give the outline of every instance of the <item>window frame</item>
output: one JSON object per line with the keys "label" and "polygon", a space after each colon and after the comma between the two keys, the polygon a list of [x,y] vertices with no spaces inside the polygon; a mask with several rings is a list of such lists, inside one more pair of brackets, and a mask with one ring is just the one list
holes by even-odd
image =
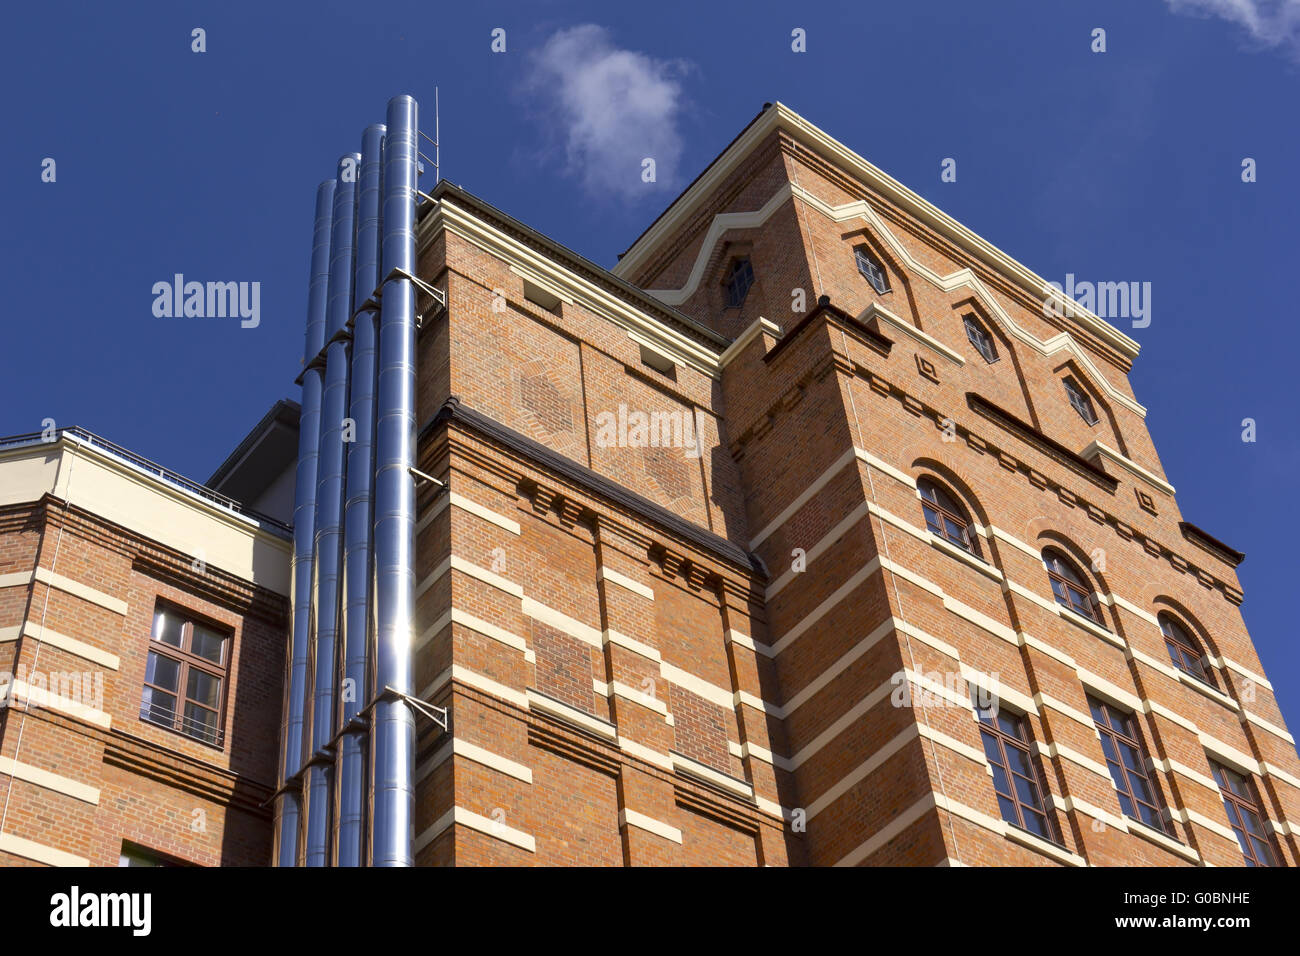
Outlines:
{"label": "window frame", "polygon": [[1084,390],[1072,376],[1067,376],[1062,381],[1069,403],[1084,420],[1090,426],[1098,424],[1100,419],[1096,412],[1091,396]]}
{"label": "window frame", "polygon": [[[1127,818],[1173,838],[1175,835],[1165,814],[1166,804],[1158,781],[1148,766],[1149,760],[1134,714],[1123,710],[1095,695],[1088,693],[1087,698],[1096,731],[1102,739],[1103,756],[1115,787],[1122,814]],[[1121,758],[1120,746],[1127,746],[1136,751],[1138,768],[1128,767]],[[1135,794],[1132,779],[1134,775],[1145,783],[1150,793],[1150,800],[1144,799]],[[1144,819],[1138,809],[1139,805],[1147,808],[1153,813],[1156,823]],[[1117,756],[1114,760],[1106,751],[1105,738],[1109,738]],[[1117,718],[1123,729],[1117,729],[1111,722]],[[1105,720],[1098,720],[1097,708],[1101,709]],[[1123,788],[1116,769],[1122,772]],[[1131,809],[1125,810],[1126,798]]]}
{"label": "window frame", "polygon": [[[920,498],[927,530],[933,535],[959,548],[974,557],[983,560],[973,522],[963,511],[958,499],[939,482],[928,476],[922,476],[917,482],[917,488]],[[944,519],[960,527],[962,536],[962,540],[954,539],[948,532]],[[927,497],[924,490],[925,486],[933,489],[936,494],[934,499]],[[956,509],[948,507],[938,500],[939,495],[945,497]],[[937,512],[937,520],[931,521],[931,511]]]}
{"label": "window frame", "polygon": [[[991,767],[998,766],[1011,784],[1009,795],[997,790],[997,776],[994,772],[991,782],[1002,821],[1032,835],[1057,845],[1061,845],[1052,809],[1048,805],[1050,792],[1045,785],[1034,751],[1032,735],[1025,715],[1001,708],[996,712],[982,710],[976,705],[975,710],[986,762]],[[1033,787],[1038,799],[1038,807],[1024,803],[1014,783],[1013,776],[1025,780]],[[1009,746],[1022,753],[1033,775],[1031,779],[1013,769],[1006,748]],[[1040,834],[1024,824],[1026,808],[1043,818],[1046,835]],[[1018,735],[1013,736],[1001,727],[996,719],[1000,714],[1014,719]],[[1017,820],[1008,820],[1003,800],[1009,801],[1014,808]],[[987,753],[990,740],[996,746],[1000,761],[996,761]]]}
{"label": "window frame", "polygon": [[[1062,552],[1054,548],[1045,548],[1041,555],[1056,604],[1088,620],[1092,623],[1104,629],[1109,630],[1098,606],[1100,602],[1092,591],[1084,591],[1083,588],[1089,586],[1087,579]],[[1071,600],[1062,600],[1061,594],[1057,591],[1056,584],[1060,584],[1067,592],[1077,592],[1082,596],[1089,612],[1084,614]],[[1082,583],[1072,581],[1053,569],[1049,562],[1049,555],[1054,557],[1063,565],[1077,575]]]}
{"label": "window frame", "polygon": [[[985,360],[989,364],[995,363],[1001,359],[992,335],[973,314],[967,314],[962,317],[968,341]],[[981,336],[989,351],[985,352],[985,347],[981,343]]]}
{"label": "window frame", "polygon": [[[1252,775],[1245,775],[1215,760],[1209,760],[1213,778],[1218,786],[1230,826],[1236,836],[1247,866],[1275,867],[1280,865],[1280,856],[1274,842],[1269,819],[1262,811],[1259,794]],[[1246,832],[1242,813],[1243,809],[1253,815],[1263,836],[1257,837],[1267,851],[1267,860],[1261,861],[1256,854],[1254,844],[1243,838]],[[1249,792],[1245,795],[1236,793],[1224,781],[1230,781],[1230,776],[1240,778]]]}
{"label": "window frame", "polygon": [[867,245],[859,245],[854,247],[854,257],[859,272],[864,277],[877,293],[882,295],[891,291],[891,287],[888,274],[883,264],[872,253]]}
{"label": "window frame", "polygon": [[[1158,614],[1158,620],[1167,651],[1175,668],[1181,672],[1217,690],[1218,685],[1214,677],[1212,668],[1205,663],[1207,653],[1201,649],[1199,641],[1192,631],[1166,611]],[[1195,662],[1188,666],[1186,659],[1189,655]]]}
{"label": "window frame", "polygon": [[[755,276],[751,258],[745,256],[736,258],[728,271],[724,280],[724,284],[727,294],[727,303],[726,308],[741,308],[755,282]],[[743,288],[737,295],[738,281],[745,276]]]}
{"label": "window frame", "polygon": [[[229,689],[230,660],[233,649],[234,634],[232,629],[166,601],[159,600],[155,605],[141,689],[138,718],[143,722],[172,731],[202,744],[224,749],[226,705]],[[200,700],[189,696],[189,677],[191,670],[198,670],[216,679],[220,685],[215,709]],[[148,656],[152,653],[177,664],[176,690],[148,681]],[[195,624],[222,639],[222,661],[218,664],[194,652],[193,645]],[[181,642],[179,647],[158,639],[158,619],[160,614],[172,614],[181,621]],[[185,715],[188,704],[215,714],[215,725],[212,734],[206,733],[206,725],[196,728],[187,727],[189,720]],[[150,700],[146,707],[145,689],[174,698],[175,706],[169,715]]]}

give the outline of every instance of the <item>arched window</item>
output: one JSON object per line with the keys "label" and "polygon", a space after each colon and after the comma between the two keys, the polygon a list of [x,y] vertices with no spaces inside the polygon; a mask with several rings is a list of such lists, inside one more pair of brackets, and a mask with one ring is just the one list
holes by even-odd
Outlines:
{"label": "arched window", "polygon": [[1174,666],[1181,671],[1207,684],[1217,687],[1210,670],[1206,665],[1200,644],[1190,631],[1168,614],[1160,614],[1159,619],[1160,627],[1165,639],[1166,646]]}
{"label": "arched window", "polygon": [[1086,580],[1076,567],[1057,552],[1049,549],[1043,552],[1043,559],[1057,603],[1104,627],[1104,621],[1093,597]]}
{"label": "arched window", "polygon": [[980,556],[978,541],[965,510],[948,492],[931,479],[923,477],[918,483],[918,489],[921,495],[923,511],[927,527],[932,533],[975,556]]}

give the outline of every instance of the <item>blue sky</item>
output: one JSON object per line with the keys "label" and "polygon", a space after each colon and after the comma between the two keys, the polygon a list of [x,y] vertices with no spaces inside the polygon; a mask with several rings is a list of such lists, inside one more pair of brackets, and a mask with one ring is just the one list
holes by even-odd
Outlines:
{"label": "blue sky", "polygon": [[[1300,218],[1300,128],[1297,123],[1300,0],[1132,0],[873,3],[530,3],[240,3],[21,4],[7,10],[0,46],[4,90],[2,274],[8,315],[0,356],[0,434],[39,430],[42,419],[80,425],[202,481],[278,397],[297,397],[314,189],[398,91],[419,97],[430,128],[434,85],[441,87],[443,175],[592,259],[609,266],[671,198],[770,100],[781,100],[1043,276],[1152,283],[1151,326],[1126,330],[1144,346],[1131,378],[1185,517],[1248,554],[1241,568],[1247,622],[1290,724],[1300,727],[1300,653],[1294,640],[1295,536],[1281,531],[1300,469],[1294,353],[1300,342],[1291,290]],[[180,272],[193,279],[261,282],[260,321],[154,318],[152,285]],[[617,175],[627,152],[661,157],[653,188]],[[642,84],[626,100],[635,109],[600,112],[600,93],[628,77]],[[594,87],[572,65],[595,60],[610,68]],[[942,158],[957,159],[957,182],[940,182]],[[1241,182],[1242,158],[1257,160],[1258,182]],[[793,28],[806,29],[808,53],[790,51]],[[206,30],[206,53],[191,52],[192,28]],[[1256,419],[1259,440],[1244,444],[1241,421]],[[493,28],[506,30],[506,53],[491,52]],[[1091,52],[1093,29],[1106,29],[1106,53]],[[44,158],[56,160],[56,182],[40,181]]]}

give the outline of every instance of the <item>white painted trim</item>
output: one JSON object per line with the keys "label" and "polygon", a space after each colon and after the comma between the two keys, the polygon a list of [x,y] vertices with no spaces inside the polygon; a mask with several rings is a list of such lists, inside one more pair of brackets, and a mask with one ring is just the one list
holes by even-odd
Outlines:
{"label": "white painted trim", "polygon": [[98,805],[100,797],[100,790],[71,778],[27,764],[19,762],[10,757],[0,755],[0,775],[8,775],[36,785],[44,789],[63,794],[93,805]]}
{"label": "white painted trim", "polygon": [[521,525],[517,522],[455,492],[449,492],[447,497],[452,505],[466,512],[482,519],[515,535],[521,535]]}
{"label": "white painted trim", "polygon": [[674,764],[672,759],[669,755],[652,749],[623,736],[618,736],[616,740],[618,748],[632,756],[665,770],[670,771],[674,770]]}
{"label": "white painted trim", "polygon": [[604,647],[604,637],[602,632],[540,602],[526,596],[522,596],[522,610],[525,615],[593,647],[600,649]]}
{"label": "white painted trim", "polygon": [[713,247],[728,230],[758,228],[790,199],[793,192],[793,185],[785,182],[757,211],[722,213],[714,217],[684,286],[676,290],[660,289],[646,290],[649,294],[674,307],[681,305],[693,295],[702,281]]}
{"label": "white painted trim", "polygon": [[28,621],[23,625],[23,633],[28,636],[108,669],[116,671],[120,665],[120,658],[116,655],[79,640]]}
{"label": "white painted trim", "polygon": [[494,753],[460,738],[453,738],[417,768],[415,779],[417,783],[423,780],[435,769],[453,755],[469,760],[531,785],[533,781],[532,772],[529,767]]}
{"label": "white painted trim", "polygon": [[33,575],[34,579],[49,586],[81,598],[120,615],[127,615],[128,603],[106,593],[62,575],[52,572],[45,568],[41,567],[36,569]]}
{"label": "white painted trim", "polygon": [[455,806],[415,838],[414,852],[420,852],[442,833],[454,824],[463,826],[530,852],[535,852],[536,848],[534,837],[522,831],[505,825],[458,806]]}
{"label": "white painted trim", "polygon": [[891,819],[887,824],[835,863],[835,867],[849,867],[856,866],[923,817],[936,806],[935,799],[936,795],[932,793],[923,797]]}
{"label": "white painted trim", "polygon": [[657,664],[662,664],[662,657],[659,651],[655,648],[612,629],[607,629],[602,632],[602,642],[622,647]]}
{"label": "white painted trim", "polygon": [[697,761],[673,751],[669,756],[676,771],[708,782],[748,798],[753,796],[753,786],[747,782],[738,780]]}
{"label": "white painted trim", "polygon": [[1083,458],[1088,459],[1104,458],[1113,462],[1172,498],[1175,494],[1175,488],[1157,475],[1128,458],[1099,440],[1094,440],[1080,453]]}
{"label": "white painted trim", "polygon": [[613,569],[602,566],[597,569],[597,579],[610,582],[652,601],[654,600],[654,593],[651,588]]}
{"label": "white painted trim", "polygon": [[102,711],[84,705],[77,701],[52,693],[45,689],[37,689],[37,693],[33,695],[31,687],[24,681],[15,679],[9,684],[8,701],[25,703],[29,708],[41,707],[61,713],[105,729],[110,729],[112,721],[111,715]]}
{"label": "white painted trim", "polygon": [[10,627],[0,628],[0,644],[17,641],[22,633],[23,625],[17,625]]}
{"label": "white painted trim", "polygon": [[867,322],[874,318],[880,322],[900,332],[959,366],[965,365],[965,358],[960,354],[921,330],[911,325],[878,303],[873,301],[858,317],[860,321]]}
{"label": "white painted trim", "polygon": [[[871,502],[864,500],[809,548],[805,549],[805,563],[810,564],[836,543],[861,521],[868,511]],[[807,571],[796,571],[792,566],[775,579],[765,590],[765,601],[769,601],[800,574]]]}
{"label": "white painted trim", "polygon": [[1243,722],[1248,722],[1257,726],[1295,746],[1295,738],[1283,728],[1264,719],[1255,714],[1248,712],[1243,707],[1238,715]]}
{"label": "white painted trim", "polygon": [[756,338],[762,334],[766,334],[775,338],[780,338],[782,334],[781,328],[774,323],[765,318],[760,316],[743,331],[724,351],[718,359],[719,368],[724,368],[740,354]]}
{"label": "white painted trim", "polygon": [[0,851],[4,851],[51,866],[60,867],[86,867],[90,865],[88,859],[23,838],[10,833],[0,833]]}
{"label": "white painted trim", "polygon": [[627,808],[619,810],[619,825],[635,827],[680,845],[683,841],[681,830],[661,821]]}
{"label": "white painted trim", "polygon": [[530,708],[557,718],[613,742],[619,738],[614,724],[596,717],[581,710],[542,694],[531,688],[526,691],[527,704]]}
{"label": "white painted trim", "polygon": [[810,484],[756,535],[749,541],[749,549],[755,549],[828,484],[830,480],[836,476],[838,472],[855,458],[855,449],[848,449],[816,479]]}

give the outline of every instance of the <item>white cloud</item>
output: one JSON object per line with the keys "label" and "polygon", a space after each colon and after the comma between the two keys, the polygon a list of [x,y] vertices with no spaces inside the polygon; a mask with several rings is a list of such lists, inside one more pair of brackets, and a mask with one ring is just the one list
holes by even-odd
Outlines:
{"label": "white cloud", "polygon": [[1205,16],[1215,16],[1236,24],[1245,30],[1252,41],[1267,48],[1284,48],[1293,58],[1300,59],[1300,0],[1165,0],[1173,12]]}
{"label": "white cloud", "polygon": [[[674,185],[683,148],[679,122],[683,106],[683,89],[680,80],[688,67],[680,61],[657,60],[645,54],[617,47],[606,29],[591,23],[556,31],[531,59],[528,86],[544,106],[545,117],[562,141],[568,167],[591,193],[635,199]],[[655,183],[642,181],[643,160],[648,157],[655,161]]]}

